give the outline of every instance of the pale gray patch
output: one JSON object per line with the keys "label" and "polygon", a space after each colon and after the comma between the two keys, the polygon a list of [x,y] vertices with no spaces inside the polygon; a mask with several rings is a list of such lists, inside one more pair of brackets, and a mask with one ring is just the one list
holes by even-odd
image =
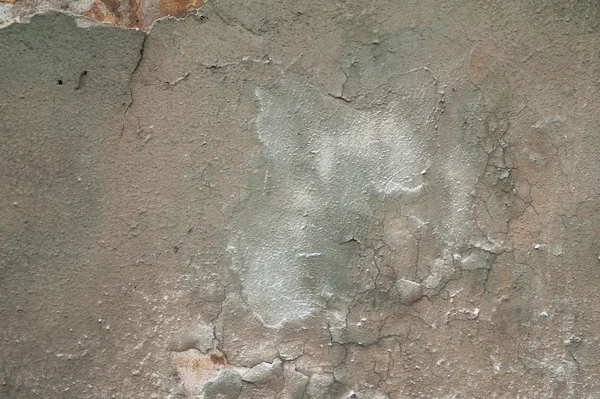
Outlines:
{"label": "pale gray patch", "polygon": [[251,383],[266,382],[271,380],[275,378],[278,373],[283,373],[283,362],[277,358],[271,363],[266,362],[262,362],[255,366],[251,368],[242,375],[243,380]]}
{"label": "pale gray patch", "polygon": [[306,390],[309,378],[305,375],[301,373],[296,370],[296,366],[291,362],[287,362],[283,364],[284,372],[284,376],[285,386],[284,391],[286,396],[284,397],[291,399],[302,399]]}
{"label": "pale gray patch", "polygon": [[237,372],[226,369],[218,372],[217,376],[207,381],[204,386],[204,399],[237,399],[242,389],[243,382],[241,377]]}
{"label": "pale gray patch", "polygon": [[[453,250],[468,239],[471,228],[466,222],[478,171],[465,161],[472,153],[460,149],[466,145],[459,140],[436,165],[431,164],[440,150],[427,141],[432,135],[432,129],[423,122],[423,116],[413,116],[411,99],[390,104],[383,109],[359,110],[288,77],[275,88],[256,88],[256,95],[260,103],[260,112],[255,122],[256,131],[264,149],[265,170],[263,178],[253,183],[255,191],[239,209],[234,218],[229,248],[232,255],[232,268],[239,276],[248,306],[267,327],[281,327],[286,321],[302,319],[323,306],[325,298],[351,296],[351,262],[360,246],[341,245],[352,241],[360,243],[368,238],[375,209],[388,199],[400,201],[407,214],[426,225],[432,217],[436,223],[426,227],[439,243],[442,252],[437,254],[446,266],[451,264]],[[437,268],[433,257],[426,287],[435,289],[454,271],[451,267]],[[428,184],[443,185],[444,195],[427,193]]]}
{"label": "pale gray patch", "polygon": [[423,297],[423,290],[421,284],[410,281],[409,280],[401,279],[395,284],[400,294],[400,301],[405,305],[410,305]]}
{"label": "pale gray patch", "polygon": [[490,268],[496,256],[493,253],[476,248],[472,248],[467,251],[461,258],[461,267],[463,270],[490,269]]}
{"label": "pale gray patch", "polygon": [[286,79],[274,91],[260,88],[255,92],[261,103],[261,111],[256,121],[256,129],[265,151],[264,155],[268,164],[260,197],[261,207],[247,206],[238,213],[234,224],[236,233],[230,243],[233,269],[239,273],[248,304],[267,326],[280,326],[283,322],[308,316],[319,306],[319,296],[338,291],[347,283],[346,268],[353,250],[339,244],[353,239],[359,241],[365,237],[372,211],[372,198],[390,196],[419,196],[424,184],[422,171],[428,167],[428,158],[417,134],[408,124],[390,112],[357,111],[317,92],[318,91]]}
{"label": "pale gray patch", "polygon": [[318,399],[327,399],[325,398],[337,399],[348,398],[349,394],[348,389],[343,386],[340,382],[336,381],[332,374],[328,374],[315,373],[311,377],[307,385],[306,392],[307,397]]}

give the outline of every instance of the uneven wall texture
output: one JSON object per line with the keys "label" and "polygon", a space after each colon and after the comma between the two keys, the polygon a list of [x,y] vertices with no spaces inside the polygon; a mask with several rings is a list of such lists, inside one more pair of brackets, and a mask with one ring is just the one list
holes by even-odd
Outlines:
{"label": "uneven wall texture", "polygon": [[[147,33],[55,12],[23,17],[42,3],[2,5],[5,25],[0,34],[0,398],[284,398],[289,399],[400,398],[600,398],[600,64],[599,7],[596,1],[403,1],[211,0],[184,19],[160,19]],[[147,16],[143,25],[120,21],[121,25],[148,27],[162,12]],[[87,8],[71,2],[64,5],[82,14]]]}

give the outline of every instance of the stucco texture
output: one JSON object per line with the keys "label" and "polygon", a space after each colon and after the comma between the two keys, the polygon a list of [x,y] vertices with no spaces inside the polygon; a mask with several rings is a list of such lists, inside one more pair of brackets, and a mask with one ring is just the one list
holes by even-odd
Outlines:
{"label": "stucco texture", "polygon": [[155,3],[144,5],[143,24],[132,23],[131,2],[115,21],[89,14],[90,4],[64,3],[68,13],[49,11],[60,6],[17,2],[0,7],[0,240],[0,398],[392,399],[406,398],[600,398],[600,113],[599,8],[595,1],[349,1],[341,2],[212,0],[160,11]]}

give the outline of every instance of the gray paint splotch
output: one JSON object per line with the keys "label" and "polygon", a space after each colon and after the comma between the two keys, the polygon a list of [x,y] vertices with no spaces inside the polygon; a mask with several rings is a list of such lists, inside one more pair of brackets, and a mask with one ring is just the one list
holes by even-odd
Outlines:
{"label": "gray paint splotch", "polygon": [[[369,287],[371,282],[358,278],[352,265],[362,245],[373,240],[373,225],[378,223],[374,214],[389,201],[400,202],[419,229],[429,230],[443,249],[438,255],[440,259],[429,259],[431,266],[426,287],[434,289],[454,270],[447,267],[454,253],[464,246],[470,230],[465,220],[471,203],[470,194],[476,184],[479,165],[459,165],[451,155],[462,150],[460,141],[439,166],[433,165],[438,147],[430,143],[431,123],[405,117],[406,111],[400,102],[392,103],[384,109],[358,110],[337,99],[322,94],[312,87],[292,78],[285,78],[276,88],[256,88],[256,95],[260,103],[260,112],[255,122],[256,131],[263,146],[266,165],[263,177],[254,181],[254,193],[242,206],[234,218],[229,249],[232,255],[232,267],[239,275],[248,305],[266,326],[279,327],[288,322],[306,317],[321,308],[328,299],[334,297],[349,303],[353,295]],[[448,201],[440,202],[438,197],[428,196],[428,187],[438,184],[436,179],[446,182]],[[412,236],[408,234],[407,245],[417,245]],[[442,217],[436,221],[436,208],[441,208]],[[399,269],[411,269],[417,265],[399,265]],[[398,275],[398,279],[414,276]]]}

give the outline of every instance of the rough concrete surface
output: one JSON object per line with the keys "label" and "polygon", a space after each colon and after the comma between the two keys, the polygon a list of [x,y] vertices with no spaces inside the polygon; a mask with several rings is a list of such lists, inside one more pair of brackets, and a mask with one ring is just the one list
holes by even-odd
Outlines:
{"label": "rough concrete surface", "polygon": [[[56,12],[28,15],[57,7],[15,2],[0,9],[5,25],[0,31],[0,398],[284,398],[289,399],[416,398],[600,398],[600,113],[599,5],[594,1],[400,1],[212,0],[184,19],[158,19],[147,33]],[[115,23],[143,28],[167,12],[144,14],[144,25],[130,23],[132,2]],[[91,4],[63,3],[70,13],[86,14]]]}

